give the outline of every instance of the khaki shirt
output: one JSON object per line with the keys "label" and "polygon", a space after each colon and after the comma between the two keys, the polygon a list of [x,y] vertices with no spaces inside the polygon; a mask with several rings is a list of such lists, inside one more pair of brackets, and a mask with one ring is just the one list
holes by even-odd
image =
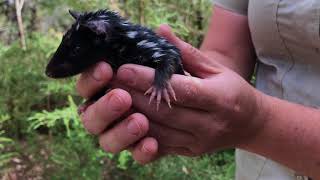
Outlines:
{"label": "khaki shirt", "polygon": [[[320,107],[320,0],[214,0],[215,4],[229,10],[248,16],[250,29],[253,43],[255,48],[258,60],[256,83],[256,88],[269,95],[308,106],[315,107]],[[241,150],[237,150],[236,155],[237,170],[235,179],[242,180],[286,180],[303,179],[299,174],[267,158],[248,152]]]}

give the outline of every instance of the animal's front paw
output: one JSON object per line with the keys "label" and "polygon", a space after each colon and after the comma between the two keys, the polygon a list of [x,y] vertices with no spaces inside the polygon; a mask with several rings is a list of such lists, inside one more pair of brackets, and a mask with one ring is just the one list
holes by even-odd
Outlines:
{"label": "animal's front paw", "polygon": [[145,95],[149,95],[150,93],[149,105],[155,98],[156,100],[156,105],[157,111],[159,110],[159,106],[161,102],[162,96],[163,96],[169,107],[172,108],[171,104],[170,95],[175,101],[177,100],[176,97],[175,93],[170,83],[168,82],[167,82],[165,87],[163,88],[158,88],[158,87],[154,85],[149,88],[145,93]]}

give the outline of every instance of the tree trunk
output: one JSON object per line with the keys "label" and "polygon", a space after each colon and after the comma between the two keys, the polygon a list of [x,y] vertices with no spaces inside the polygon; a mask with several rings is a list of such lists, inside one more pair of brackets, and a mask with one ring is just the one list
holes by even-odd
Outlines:
{"label": "tree trunk", "polygon": [[144,0],[139,0],[139,17],[140,15],[139,19],[139,23],[143,25],[145,24],[145,13],[144,15],[145,10],[143,9],[145,9],[145,5]]}
{"label": "tree trunk", "polygon": [[38,31],[38,27],[39,29],[38,24],[39,24],[38,19],[39,21],[37,14],[37,10],[38,10],[36,5],[32,5],[30,8],[31,13],[30,16],[31,17],[30,20],[29,24],[26,28],[26,31],[29,32],[34,32]]}
{"label": "tree trunk", "polygon": [[20,43],[23,50],[26,50],[26,46],[25,35],[23,23],[22,18],[22,9],[24,4],[24,0],[15,0],[15,4],[17,20],[18,24],[20,40]]}

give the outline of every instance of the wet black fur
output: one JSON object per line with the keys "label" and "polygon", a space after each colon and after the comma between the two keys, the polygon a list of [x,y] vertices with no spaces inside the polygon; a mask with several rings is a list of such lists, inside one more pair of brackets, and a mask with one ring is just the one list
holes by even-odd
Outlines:
{"label": "wet black fur", "polygon": [[159,90],[166,87],[166,83],[174,73],[179,74],[184,74],[181,59],[180,50],[163,38],[158,36],[151,29],[137,25],[131,23],[114,12],[106,10],[100,10],[96,12],[81,13],[70,12],[76,21],[63,37],[62,42],[47,66],[46,73],[49,77],[56,78],[63,78],[75,75],[83,71],[90,66],[102,60],[104,60],[111,65],[114,70],[118,69],[121,65],[131,63],[151,67],[155,69],[155,76],[153,84]]}

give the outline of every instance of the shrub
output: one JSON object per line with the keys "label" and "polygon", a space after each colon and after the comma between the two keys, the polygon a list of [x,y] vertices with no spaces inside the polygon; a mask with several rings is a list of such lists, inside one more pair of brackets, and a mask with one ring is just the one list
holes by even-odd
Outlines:
{"label": "shrub", "polygon": [[[170,157],[163,159],[148,166],[140,166],[134,162],[130,154],[126,151],[116,155],[106,153],[100,149],[96,138],[86,133],[77,114],[77,104],[81,103],[82,99],[76,95],[74,88],[75,78],[57,81],[48,79],[44,74],[45,66],[48,60],[59,44],[63,32],[73,19],[67,13],[67,9],[84,10],[93,10],[104,7],[105,1],[101,0],[79,1],[62,0],[52,1],[37,0],[36,6],[38,10],[37,15],[40,27],[37,31],[27,33],[27,48],[24,52],[16,41],[6,45],[0,44],[0,126],[0,170],[8,166],[8,162],[14,157],[18,157],[22,160],[26,159],[28,168],[32,170],[29,174],[34,174],[33,167],[40,167],[39,176],[46,179],[219,179],[223,180],[232,179],[234,170],[233,151],[218,153],[213,156],[208,155],[198,158]],[[119,10],[122,14],[128,17],[134,22],[143,24],[155,28],[163,23],[169,24],[178,35],[195,46],[200,44],[207,24],[211,6],[209,0],[190,1],[178,0],[142,0],[138,1],[130,0],[108,0],[107,7]],[[28,26],[37,21],[31,21],[29,13],[24,20]],[[24,178],[29,178],[28,172],[24,172]],[[1,17],[0,23],[6,19]]]}

